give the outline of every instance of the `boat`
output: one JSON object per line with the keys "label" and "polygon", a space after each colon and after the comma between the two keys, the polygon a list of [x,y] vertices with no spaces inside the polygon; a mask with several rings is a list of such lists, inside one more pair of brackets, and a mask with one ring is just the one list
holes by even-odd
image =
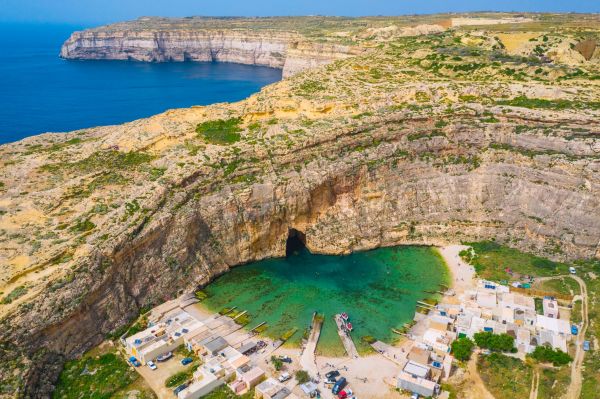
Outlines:
{"label": "boat", "polygon": [[348,322],[347,324],[346,322],[346,328],[350,333],[353,329],[352,323]]}
{"label": "boat", "polygon": [[342,312],[344,313],[341,313],[341,318],[346,321],[350,318],[349,317],[347,313],[346,312]]}

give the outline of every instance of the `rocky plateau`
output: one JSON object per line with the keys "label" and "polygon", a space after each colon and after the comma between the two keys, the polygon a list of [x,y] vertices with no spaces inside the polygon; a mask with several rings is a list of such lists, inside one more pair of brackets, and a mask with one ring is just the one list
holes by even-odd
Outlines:
{"label": "rocky plateau", "polygon": [[[66,58],[154,61],[214,61],[264,65],[283,69],[285,79],[240,102],[176,110],[117,126],[98,127],[62,134],[44,134],[0,147],[0,284],[4,299],[0,305],[0,356],[6,360],[0,370],[5,396],[48,397],[63,362],[100,343],[107,335],[133,320],[143,308],[192,290],[233,267],[267,257],[283,256],[290,229],[303,233],[309,251],[334,255],[396,244],[436,245],[490,239],[556,259],[600,258],[600,51],[595,46],[600,26],[595,16],[577,20],[565,16],[549,25],[533,16],[522,23],[457,26],[439,16],[386,19],[280,19],[171,20],[150,18],[73,33],[60,52]],[[576,46],[585,41],[585,55]]]}

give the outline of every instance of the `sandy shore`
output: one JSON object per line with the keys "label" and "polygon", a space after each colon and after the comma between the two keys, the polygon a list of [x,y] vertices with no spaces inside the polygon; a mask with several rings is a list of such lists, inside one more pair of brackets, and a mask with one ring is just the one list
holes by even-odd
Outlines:
{"label": "sandy shore", "polygon": [[473,267],[462,260],[459,255],[459,252],[470,247],[462,245],[449,245],[451,246],[442,247],[438,249],[448,267],[451,274],[451,281],[452,287],[455,291],[457,295],[474,286],[473,280],[475,276],[475,271]]}

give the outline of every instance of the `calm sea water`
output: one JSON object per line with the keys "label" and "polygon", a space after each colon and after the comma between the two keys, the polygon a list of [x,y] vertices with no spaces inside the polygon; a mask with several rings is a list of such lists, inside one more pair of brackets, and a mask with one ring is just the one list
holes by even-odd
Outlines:
{"label": "calm sea water", "polygon": [[299,329],[291,342],[299,342],[305,329],[309,325],[314,311],[325,314],[325,320],[319,344],[319,352],[327,354],[343,354],[343,348],[332,315],[347,311],[354,326],[353,339],[359,348],[364,350],[367,345],[361,345],[360,338],[368,335],[389,342],[396,337],[390,328],[400,328],[414,317],[416,301],[432,296],[429,292],[440,290],[440,284],[448,284],[449,276],[443,260],[435,249],[423,247],[394,247],[356,253],[346,256],[332,256],[312,255],[305,249],[287,258],[269,259],[236,268],[211,283],[205,290],[209,297],[201,303],[215,312],[230,306],[237,306],[239,310],[247,310],[252,318],[249,327],[254,327],[265,320],[268,324],[267,335],[276,339],[294,327]]}
{"label": "calm sea water", "polygon": [[28,136],[46,132],[61,132],[94,126],[120,123],[152,115],[172,108],[185,107],[228,101],[238,101],[257,91],[262,87],[281,79],[281,70],[270,68],[220,63],[147,63],[120,61],[69,61],[58,58],[61,44],[69,37],[70,33],[84,27],[60,25],[0,24],[0,144],[15,141]]}

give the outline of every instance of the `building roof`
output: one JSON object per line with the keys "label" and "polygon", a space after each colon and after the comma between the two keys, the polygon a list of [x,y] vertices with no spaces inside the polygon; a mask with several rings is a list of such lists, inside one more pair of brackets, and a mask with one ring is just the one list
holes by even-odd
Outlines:
{"label": "building roof", "polygon": [[219,336],[215,338],[203,344],[203,345],[207,351],[212,352],[217,352],[227,347],[228,345],[227,341],[223,338],[223,337]]}
{"label": "building roof", "polygon": [[571,331],[569,323],[567,321],[559,319],[547,317],[542,315],[537,315],[537,325],[539,328],[551,331],[558,333],[566,334],[570,334]]}
{"label": "building roof", "polygon": [[238,350],[239,352],[243,354],[257,347],[257,343],[253,341],[251,341],[242,345]]}
{"label": "building roof", "polygon": [[305,394],[309,395],[313,392],[315,392],[318,388],[318,387],[314,382],[310,381],[300,385],[300,387]]}
{"label": "building roof", "polygon": [[436,383],[432,381],[422,378],[418,377],[414,377],[410,374],[403,371],[402,370],[399,374],[398,379],[401,380],[407,381],[412,383],[423,387],[429,390],[434,391],[436,386]]}
{"label": "building roof", "polygon": [[282,399],[286,398],[290,396],[291,392],[288,388],[284,387],[281,390],[274,395],[273,394],[272,399]]}
{"label": "building roof", "polygon": [[429,351],[423,348],[421,348],[414,346],[408,354],[408,359],[421,364],[426,365],[429,363],[430,353]]}
{"label": "building roof", "polygon": [[265,375],[265,371],[260,368],[255,366],[256,367],[253,367],[242,375],[242,379],[246,381],[253,381]]}
{"label": "building roof", "polygon": [[405,372],[413,376],[424,378],[428,375],[429,371],[429,367],[425,365],[420,364],[411,360],[405,366],[403,370]]}

